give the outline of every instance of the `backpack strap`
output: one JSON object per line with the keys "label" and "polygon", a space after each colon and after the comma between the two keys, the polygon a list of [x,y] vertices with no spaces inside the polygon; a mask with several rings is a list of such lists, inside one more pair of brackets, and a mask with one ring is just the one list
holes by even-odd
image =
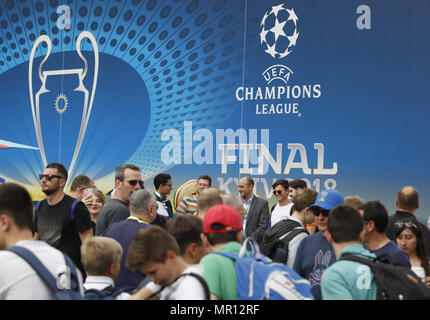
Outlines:
{"label": "backpack strap", "polygon": [[39,213],[39,209],[42,201],[38,201],[36,205],[35,213],[35,217],[37,218]]}
{"label": "backpack strap", "polygon": [[122,290],[121,290],[111,285],[109,285],[109,286],[101,290],[95,289],[89,289],[85,290],[85,295],[92,294],[93,294],[100,298],[111,297],[114,299],[120,294],[124,291]]}
{"label": "backpack strap", "polygon": [[25,248],[16,246],[10,248],[4,249],[11,252],[12,252],[20,257],[28,263],[48,286],[53,292],[57,292],[57,282],[53,275],[50,272],[33,253],[29,250]]}
{"label": "backpack strap", "polygon": [[77,199],[77,200],[74,201],[71,208],[71,220],[74,220],[75,218],[75,211],[77,204],[81,201]]}
{"label": "backpack strap", "polygon": [[174,283],[179,279],[182,277],[189,276],[191,276],[197,279],[201,284],[205,292],[205,300],[210,300],[210,293],[209,288],[206,282],[203,277],[198,274],[191,272],[192,273],[188,273],[182,274],[169,284],[161,287],[158,291],[154,293],[146,299],[148,300],[156,296],[168,286],[172,285]]}
{"label": "backpack strap", "polygon": [[[305,228],[299,227],[301,228],[296,228],[289,232],[287,236],[282,239],[278,240],[281,242],[281,246],[279,246],[276,250],[275,256],[273,260],[273,261],[277,262],[281,262],[286,264],[288,260],[289,248],[289,244],[297,235],[301,233],[305,233],[309,234],[309,233],[306,228]],[[276,257],[279,252],[281,257],[282,261],[278,261],[277,257]]]}
{"label": "backpack strap", "polygon": [[349,254],[345,254],[347,255],[342,255],[342,257],[336,261],[348,260],[346,261],[352,261],[364,264],[370,266],[368,267],[372,267],[375,262],[373,261],[375,260],[366,259],[355,255]]}

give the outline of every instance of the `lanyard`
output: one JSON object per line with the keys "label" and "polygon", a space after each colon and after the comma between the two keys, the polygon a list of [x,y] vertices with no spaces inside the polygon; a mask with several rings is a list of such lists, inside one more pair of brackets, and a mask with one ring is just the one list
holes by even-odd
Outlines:
{"label": "lanyard", "polygon": [[126,219],[135,220],[139,223],[150,224],[137,217],[133,216],[130,216]]}

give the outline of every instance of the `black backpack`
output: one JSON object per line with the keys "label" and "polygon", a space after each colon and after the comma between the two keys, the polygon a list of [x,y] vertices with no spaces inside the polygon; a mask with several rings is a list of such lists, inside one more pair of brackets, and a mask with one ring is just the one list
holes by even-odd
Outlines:
{"label": "black backpack", "polygon": [[123,292],[123,291],[119,289],[112,286],[109,286],[102,290],[92,289],[85,290],[85,299],[90,300],[115,300],[116,297]]}
{"label": "black backpack", "polygon": [[[302,227],[301,224],[293,220],[287,219],[279,222],[273,227],[266,231],[263,237],[261,252],[266,256],[270,258],[273,262],[277,262],[286,264],[288,259],[288,247],[291,240],[299,234],[303,232],[309,234],[306,228]],[[289,232],[289,233],[285,238],[279,239],[283,236]]]}
{"label": "black backpack", "polygon": [[346,260],[358,262],[369,266],[374,276],[377,288],[377,300],[430,300],[430,290],[413,271],[405,267],[384,262],[377,258],[371,260],[352,255],[343,255],[338,261]]}

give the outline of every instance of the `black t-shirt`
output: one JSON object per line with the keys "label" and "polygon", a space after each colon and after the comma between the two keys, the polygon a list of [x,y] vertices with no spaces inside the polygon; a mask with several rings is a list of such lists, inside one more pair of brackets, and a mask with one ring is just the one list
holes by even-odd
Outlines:
{"label": "black t-shirt", "polygon": [[90,215],[84,203],[80,202],[75,206],[74,217],[72,221],[71,212],[73,203],[76,199],[66,195],[57,205],[50,206],[45,199],[40,203],[37,218],[35,216],[34,231],[39,233],[39,239],[46,242],[53,247],[67,254],[79,269],[83,270],[81,262],[80,248],[81,242],[78,233],[85,232],[92,228]]}

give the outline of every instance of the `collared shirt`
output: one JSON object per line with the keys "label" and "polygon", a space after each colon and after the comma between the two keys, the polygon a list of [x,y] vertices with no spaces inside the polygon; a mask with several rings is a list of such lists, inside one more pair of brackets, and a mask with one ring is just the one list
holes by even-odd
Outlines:
{"label": "collared shirt", "polygon": [[169,200],[167,196],[164,200],[161,196],[157,191],[155,191],[156,199],[157,199],[158,207],[157,213],[162,216],[169,217],[173,217],[173,213],[170,201]]}
{"label": "collared shirt", "polygon": [[241,198],[241,200],[244,206],[244,208],[246,212],[244,215],[243,222],[243,235],[245,238],[245,230],[247,219],[248,212],[250,208],[252,201],[254,197],[254,194],[252,194],[251,198],[247,201],[244,200],[244,198]]}
{"label": "collared shirt", "polygon": [[[114,287],[114,282],[111,278],[103,276],[88,276],[83,286],[85,290],[93,289],[101,291],[102,290],[110,286]],[[115,297],[115,300],[128,300],[129,296],[131,295],[125,292],[123,292],[121,293]]]}

